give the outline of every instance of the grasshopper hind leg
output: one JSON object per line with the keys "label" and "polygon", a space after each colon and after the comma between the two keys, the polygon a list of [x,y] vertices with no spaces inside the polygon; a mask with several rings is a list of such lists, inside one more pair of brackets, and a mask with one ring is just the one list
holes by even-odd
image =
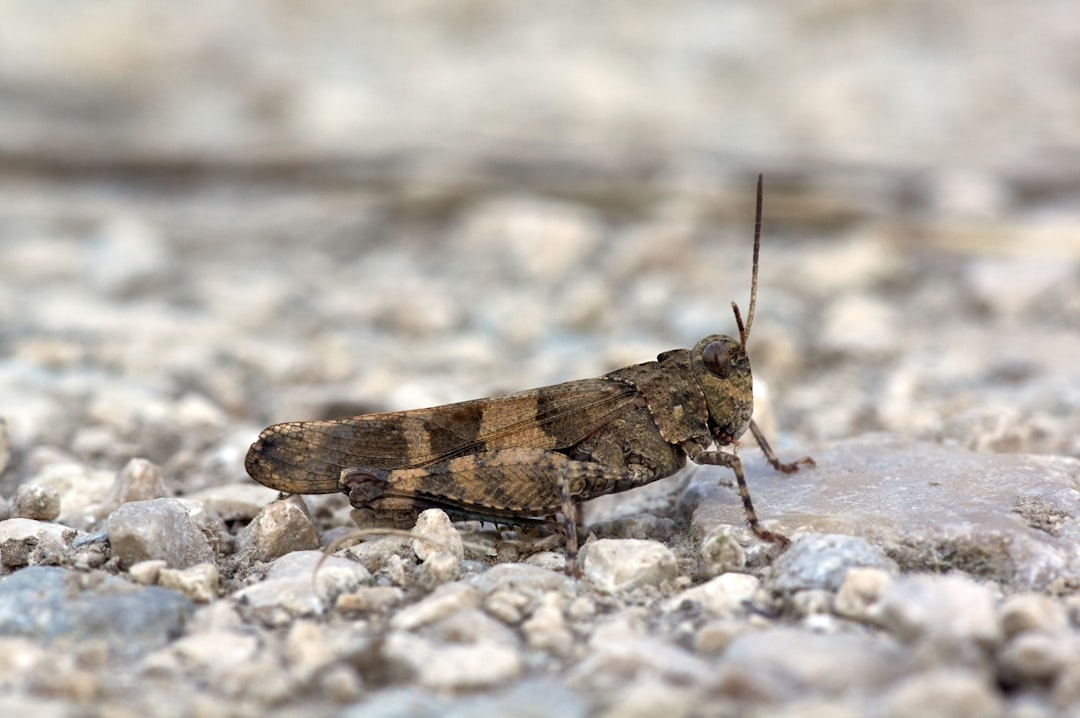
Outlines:
{"label": "grasshopper hind leg", "polygon": [[561,498],[561,511],[563,520],[566,550],[565,569],[566,576],[580,577],[581,571],[577,561],[579,547],[578,534],[578,526],[582,524],[583,516],[580,502],[575,502],[571,492],[571,481],[568,475],[569,470],[564,467],[560,469],[558,478]]}
{"label": "grasshopper hind leg", "polygon": [[526,529],[550,526],[555,523],[552,519],[540,517],[522,516],[511,517],[479,507],[468,506],[435,496],[416,494],[396,494],[391,479],[393,471],[356,467],[342,470],[340,479],[341,491],[348,496],[352,506],[375,511],[378,515],[409,514],[414,518],[422,511],[433,508],[441,509],[456,521],[475,521],[492,524],[496,527],[509,526]]}
{"label": "grasshopper hind leg", "polygon": [[545,516],[562,512],[568,549],[567,565],[570,572],[576,569],[578,503],[592,496],[607,493],[621,482],[638,481],[636,471],[595,462],[572,459],[560,453],[534,449],[506,449],[463,456],[427,466],[397,469],[379,469],[367,467],[350,467],[341,472],[339,486],[354,507],[384,511],[421,511],[428,508],[440,508],[453,516],[525,527],[552,524]]}

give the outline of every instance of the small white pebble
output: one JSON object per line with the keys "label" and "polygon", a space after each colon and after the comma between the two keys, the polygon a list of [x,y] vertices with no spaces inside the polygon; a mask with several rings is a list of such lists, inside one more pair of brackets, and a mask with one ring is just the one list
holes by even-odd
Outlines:
{"label": "small white pebble", "polygon": [[860,567],[852,567],[847,572],[844,579],[837,592],[833,604],[834,611],[840,616],[863,622],[875,622],[880,614],[880,604],[883,593],[894,579],[888,572],[880,568]]}

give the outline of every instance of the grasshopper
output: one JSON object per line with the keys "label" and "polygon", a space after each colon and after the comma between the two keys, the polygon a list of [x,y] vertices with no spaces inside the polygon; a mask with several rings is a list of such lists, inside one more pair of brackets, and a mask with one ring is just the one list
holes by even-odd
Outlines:
{"label": "grasshopper", "polygon": [[762,209],[762,176],[758,176],[750,303],[745,325],[736,302],[732,302],[739,338],[711,334],[691,348],[663,352],[655,360],[619,369],[600,377],[568,382],[505,395],[416,410],[371,414],[336,420],[280,423],[263,430],[246,455],[247,474],[260,483],[283,492],[309,494],[344,492],[354,507],[370,509],[381,515],[413,515],[427,508],[442,508],[453,516],[523,526],[552,522],[559,512],[565,522],[568,572],[577,549],[577,508],[580,503],[602,495],[629,490],[676,473],[688,457],[693,463],[723,466],[734,472],[748,525],[759,538],[786,546],[789,539],[760,526],[735,447],[748,428],[771,465],[785,474],[815,463],[808,456],[791,463],[781,462],[753,419],[752,375],[747,348],[756,302]]}

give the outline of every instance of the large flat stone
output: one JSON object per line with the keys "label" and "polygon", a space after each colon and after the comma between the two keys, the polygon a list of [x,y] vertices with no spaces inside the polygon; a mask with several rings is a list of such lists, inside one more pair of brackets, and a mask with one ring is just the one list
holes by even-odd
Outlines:
{"label": "large flat stone", "polygon": [[[1033,589],[1080,584],[1080,460],[1056,456],[980,453],[877,433],[812,449],[818,467],[786,476],[772,470],[750,443],[741,452],[757,514],[767,527],[793,537],[807,532],[858,535],[878,545],[905,570],[960,570],[1022,588]],[[730,471],[715,467],[695,467],[683,504],[692,507],[694,528],[707,531],[719,523],[744,523],[743,511]]]}

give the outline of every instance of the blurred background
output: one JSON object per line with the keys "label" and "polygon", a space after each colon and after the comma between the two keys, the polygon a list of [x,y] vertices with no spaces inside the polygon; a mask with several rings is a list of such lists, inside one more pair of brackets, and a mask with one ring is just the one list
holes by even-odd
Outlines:
{"label": "blurred background", "polygon": [[730,302],[748,303],[755,175],[766,173],[765,222],[758,313],[751,342],[761,418],[783,449],[870,431],[888,431],[993,450],[1080,454],[1080,14],[1071,0],[916,2],[853,0],[525,4],[499,1],[366,3],[260,1],[167,3],[0,0],[0,410],[9,434],[4,493],[57,452],[113,470],[132,454],[149,457],[192,486],[243,478],[240,458],[259,427],[268,423],[428,405],[595,375],[718,332],[734,333]]}
{"label": "blurred background", "polygon": [[5,2],[1,33],[4,149],[12,155],[42,154],[58,164],[127,159],[213,162],[258,157],[394,158],[397,152],[504,153],[525,158],[561,156],[642,166],[669,165],[704,156],[917,169],[946,167],[1019,172],[1075,162],[1080,135],[1077,74],[1080,70],[1080,19],[1068,0],[955,3],[817,0],[810,2],[551,3],[541,7],[489,0],[391,3],[269,2],[150,4],[135,2]]}

